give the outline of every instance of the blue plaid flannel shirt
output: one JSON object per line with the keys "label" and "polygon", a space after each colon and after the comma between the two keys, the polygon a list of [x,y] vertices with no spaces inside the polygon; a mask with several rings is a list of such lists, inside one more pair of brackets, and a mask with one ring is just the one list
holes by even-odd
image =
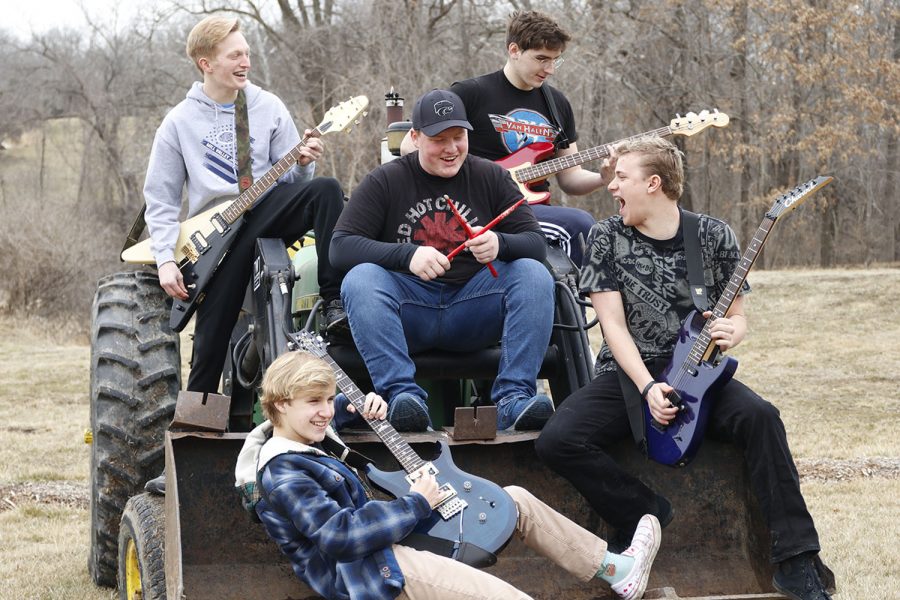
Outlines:
{"label": "blue plaid flannel shirt", "polygon": [[270,537],[274,539],[291,562],[296,575],[326,599],[391,600],[401,592],[405,581],[390,546],[410,534],[420,519],[428,517],[432,512],[427,500],[419,494],[412,493],[391,501],[369,500],[361,481],[348,467],[338,460],[309,453],[290,452],[273,457],[262,470],[260,480],[265,492],[255,508]]}

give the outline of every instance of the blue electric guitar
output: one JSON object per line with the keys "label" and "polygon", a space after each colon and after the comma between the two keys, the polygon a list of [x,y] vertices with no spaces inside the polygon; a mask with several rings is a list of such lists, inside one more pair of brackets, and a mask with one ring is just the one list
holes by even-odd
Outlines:
{"label": "blue electric guitar", "polygon": [[[492,565],[496,560],[495,554],[507,544],[516,528],[518,510],[513,500],[504,489],[490,481],[461,471],[454,465],[447,442],[438,441],[438,456],[430,462],[423,461],[387,420],[365,419],[370,426],[402,466],[403,471],[387,472],[370,465],[367,470],[368,479],[380,489],[396,498],[408,494],[414,476],[423,468],[435,475],[445,496],[441,504],[436,507],[429,518],[421,520],[410,537],[403,540],[403,544],[419,549],[434,552],[479,568]],[[303,349],[328,363],[335,373],[338,387],[352,403],[361,416],[366,397],[328,353],[323,342],[305,330],[292,335]]]}
{"label": "blue electric guitar", "polygon": [[[681,467],[689,463],[698,451],[703,439],[710,408],[710,398],[732,378],[738,363],[734,358],[721,355],[709,332],[712,320],[706,320],[696,309],[686,317],[679,332],[671,360],[659,378],[674,388],[667,398],[680,409],[669,425],[662,425],[650,415],[648,404],[643,403],[646,426],[648,456],[661,464]],[[721,318],[726,315],[744,283],[750,270],[776,221],[833,180],[830,176],[819,176],[778,197],[766,215],[742,257],[721,297],[712,312],[712,318]]]}

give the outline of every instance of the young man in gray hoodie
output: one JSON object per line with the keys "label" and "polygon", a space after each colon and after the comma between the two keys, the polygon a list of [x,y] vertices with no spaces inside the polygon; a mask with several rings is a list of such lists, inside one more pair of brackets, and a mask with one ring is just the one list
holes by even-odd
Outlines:
{"label": "young man in gray hoodie", "polygon": [[[204,78],[194,83],[183,100],[166,115],[155,136],[145,182],[146,219],[162,288],[172,297],[186,301],[189,293],[174,257],[183,198],[186,194],[188,218],[239,195],[237,137],[235,122],[235,103],[241,90],[246,98],[249,127],[249,153],[254,182],[302,141],[289,112],[281,99],[249,82],[250,50],[236,19],[212,15],[196,24],[187,40],[187,53]],[[249,211],[226,256],[205,290],[206,295],[196,312],[193,364],[187,386],[190,391],[217,392],[231,331],[238,316],[251,273],[251,262],[257,237],[278,237],[291,244],[312,228],[315,232],[320,293],[325,302],[327,327],[332,330],[346,323],[339,295],[341,276],[330,264],[328,254],[332,230],[343,207],[343,193],[337,180],[330,178],[313,178],[316,160],[320,158],[324,149],[321,139],[311,136],[300,150],[298,163],[280,177],[276,186]]]}

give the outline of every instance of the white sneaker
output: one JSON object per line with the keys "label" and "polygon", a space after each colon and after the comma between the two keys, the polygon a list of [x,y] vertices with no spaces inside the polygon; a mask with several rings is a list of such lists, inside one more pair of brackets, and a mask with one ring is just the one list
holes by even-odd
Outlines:
{"label": "white sneaker", "polygon": [[638,524],[630,546],[621,555],[634,557],[634,564],[626,578],[610,587],[617,595],[626,600],[635,600],[643,597],[648,581],[650,571],[661,542],[661,528],[658,520],[652,513],[642,516]]}

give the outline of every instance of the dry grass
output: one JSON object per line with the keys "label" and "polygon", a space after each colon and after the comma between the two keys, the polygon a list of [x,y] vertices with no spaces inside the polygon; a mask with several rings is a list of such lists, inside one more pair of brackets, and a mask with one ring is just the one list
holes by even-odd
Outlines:
{"label": "dry grass", "polygon": [[[734,354],[741,362],[737,376],[780,407],[801,472],[805,496],[819,528],[826,560],[837,574],[843,600],[865,600],[897,597],[894,574],[900,569],[896,540],[900,538],[900,443],[889,427],[900,411],[893,376],[900,371],[900,309],[891,300],[900,294],[900,269],[755,272],[750,275],[754,290],[750,306],[751,335]],[[87,391],[89,350],[84,340],[60,341],[59,330],[49,330],[43,325],[0,318],[0,466],[0,598],[56,599],[115,598],[114,592],[94,587],[87,576],[88,524],[87,496],[89,453],[82,436],[89,423]]]}

